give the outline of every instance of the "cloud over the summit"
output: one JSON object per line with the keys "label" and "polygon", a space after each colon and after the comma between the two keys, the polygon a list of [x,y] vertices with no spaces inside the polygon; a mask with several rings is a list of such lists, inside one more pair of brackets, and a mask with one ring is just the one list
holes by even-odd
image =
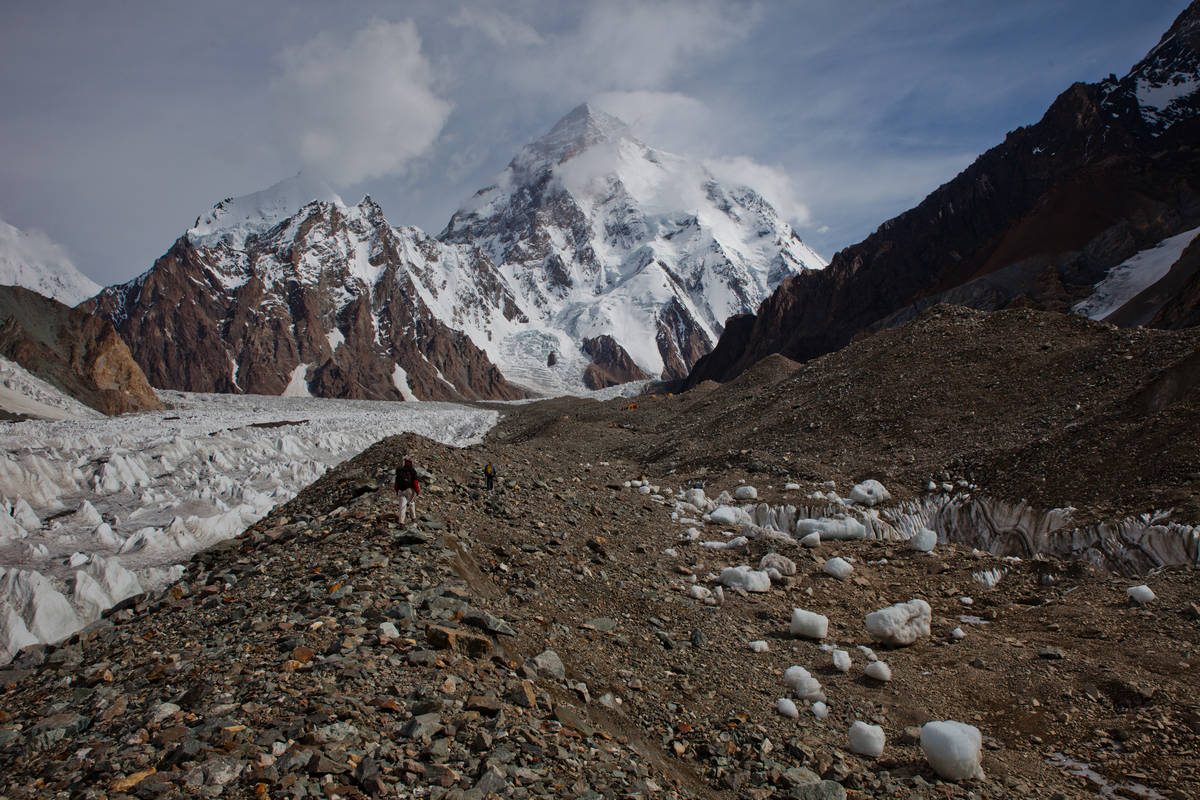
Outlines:
{"label": "cloud over the summit", "polygon": [[504,47],[516,47],[539,46],[545,44],[544,39],[532,25],[494,9],[468,8],[464,7],[448,21],[453,27],[476,30],[498,45]]}
{"label": "cloud over the summit", "polygon": [[677,92],[627,91],[602,93],[591,99],[596,105],[628,123],[639,138],[649,144],[685,155],[703,158],[705,166],[722,182],[752,187],[773,205],[783,218],[795,225],[806,226],[812,221],[809,205],[801,200],[798,188],[784,169],[766,164],[744,155],[726,155],[719,150],[737,135],[724,130],[731,126],[727,115],[716,111],[695,97]]}
{"label": "cloud over the summit", "polygon": [[752,187],[777,210],[782,217],[794,225],[806,226],[812,221],[809,205],[800,200],[798,190],[790,175],[784,170],[744,156],[707,159],[705,165],[719,181]]}
{"label": "cloud over the summit", "polygon": [[672,80],[691,71],[697,62],[703,62],[727,51],[748,36],[754,17],[741,3],[668,1],[652,3],[618,2],[592,3],[571,29],[546,38],[546,44],[534,57],[514,64],[516,81],[526,90],[539,88],[547,94],[576,99],[609,90],[657,90],[666,87]]}
{"label": "cloud over the summit", "polygon": [[440,134],[453,106],[435,92],[432,67],[421,51],[421,37],[412,21],[374,21],[354,34],[347,43],[325,32],[304,44],[283,50],[279,60],[283,72],[273,85],[277,114],[285,135],[305,164],[341,184],[400,173],[410,161],[426,152]]}

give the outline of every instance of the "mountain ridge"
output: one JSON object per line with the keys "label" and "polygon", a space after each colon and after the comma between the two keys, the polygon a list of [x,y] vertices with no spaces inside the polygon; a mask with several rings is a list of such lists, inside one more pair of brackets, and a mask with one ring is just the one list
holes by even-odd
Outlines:
{"label": "mountain ridge", "polygon": [[198,391],[298,392],[373,399],[517,399],[531,390],[546,393],[601,388],[630,375],[681,378],[714,343],[728,314],[751,310],[787,274],[824,265],[761,196],[748,187],[721,185],[703,166],[639,143],[622,121],[584,103],[519,152],[496,182],[467,201],[436,239],[416,227],[391,225],[370,197],[351,207],[318,177],[302,173],[261,191],[221,201],[191,227],[151,269],[126,284],[107,288],[89,307],[116,323],[155,386]]}
{"label": "mountain ridge", "polygon": [[[439,238],[445,242],[478,245],[508,278],[529,316],[547,328],[564,331],[563,342],[610,335],[642,370],[661,378],[681,377],[696,357],[709,349],[730,315],[751,309],[787,274],[824,267],[824,260],[804,244],[767,201],[750,187],[722,185],[703,165],[648,146],[634,138],[628,125],[586,103],[570,111],[548,134],[523,148],[490,186],[479,191],[454,214]],[[624,316],[647,297],[652,298],[650,312]]]}
{"label": "mountain ridge", "polygon": [[[1152,51],[1120,80],[1113,77],[1097,84],[1076,83],[1061,94],[1037,123],[1017,129],[915,207],[885,222],[865,240],[836,253],[827,269],[786,279],[749,319],[739,320],[709,355],[699,361],[683,385],[693,386],[707,379],[728,380],[771,352],[802,361],[840,348],[857,336],[906,321],[940,301],[986,310],[1023,306],[1064,311],[1087,298],[1112,269],[1168,238],[1200,225],[1200,155],[1193,146],[1200,132],[1196,86],[1200,85],[1200,3],[1192,2]],[[1174,276],[1183,286],[1170,296],[1184,299],[1183,308],[1169,298],[1149,315],[1170,326],[1200,323],[1200,270]],[[1174,86],[1170,101],[1150,89]]]}

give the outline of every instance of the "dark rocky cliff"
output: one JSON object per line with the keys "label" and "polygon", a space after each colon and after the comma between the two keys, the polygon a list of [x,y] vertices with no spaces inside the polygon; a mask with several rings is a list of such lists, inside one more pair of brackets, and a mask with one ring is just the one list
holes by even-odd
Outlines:
{"label": "dark rocky cliff", "polygon": [[[1165,238],[1200,225],[1200,133],[1193,79],[1200,66],[1200,4],[1192,3],[1149,55],[1123,78],[1073,86],[1060,95],[1038,123],[1018,129],[916,207],[887,222],[865,240],[836,254],[828,269],[791,276],[761,305],[753,319],[728,328],[712,353],[697,363],[686,384],[694,385],[705,379],[728,380],[771,352],[802,361],[840,348],[861,333],[901,323],[939,301],[988,310],[1021,306],[1064,311],[1088,294],[1110,268]],[[1177,275],[1180,294],[1165,300],[1158,322],[1165,325],[1194,324],[1197,314],[1195,279]],[[1147,89],[1180,86],[1180,97],[1159,109],[1142,102]]]}

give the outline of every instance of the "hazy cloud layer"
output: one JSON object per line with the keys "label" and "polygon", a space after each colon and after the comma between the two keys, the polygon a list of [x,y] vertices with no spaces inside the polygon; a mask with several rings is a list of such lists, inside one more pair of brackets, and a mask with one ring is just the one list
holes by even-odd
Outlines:
{"label": "hazy cloud layer", "polygon": [[410,160],[426,152],[436,139],[451,112],[452,104],[435,93],[431,67],[421,51],[421,40],[415,24],[408,20],[397,22],[374,21],[345,41],[324,33],[299,46],[288,48],[280,56],[282,74],[275,85],[278,118],[304,164],[338,183],[349,184],[371,178],[399,174]]}
{"label": "hazy cloud layer", "polygon": [[461,8],[450,20],[450,24],[456,27],[476,30],[501,47],[526,47],[539,46],[545,43],[542,37],[532,25],[494,9],[481,9]]}

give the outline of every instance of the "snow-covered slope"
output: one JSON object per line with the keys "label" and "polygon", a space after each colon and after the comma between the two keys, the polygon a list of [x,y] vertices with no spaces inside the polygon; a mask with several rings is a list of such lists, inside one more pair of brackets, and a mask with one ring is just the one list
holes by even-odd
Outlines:
{"label": "snow-covered slope", "polygon": [[59,420],[64,419],[98,419],[104,416],[100,413],[67,395],[55,387],[31,374],[18,364],[0,357],[0,409],[10,413],[38,418]]}
{"label": "snow-covered slope", "polygon": [[323,179],[301,172],[266,189],[243,196],[227,198],[214,206],[208,213],[198,218],[194,226],[186,232],[189,240],[198,247],[213,247],[224,241],[233,248],[243,248],[249,235],[262,233],[294,215],[300,209],[314,201],[328,203],[344,210],[345,205],[341,198]]}
{"label": "snow-covered slope", "polygon": [[1167,238],[1154,247],[1140,252],[1109,270],[1105,278],[1094,286],[1092,294],[1071,308],[1073,312],[1097,320],[1106,320],[1132,301],[1140,294],[1164,278],[1178,261],[1185,250],[1200,233],[1200,227]]}
{"label": "snow-covered slope", "polygon": [[[580,365],[589,362],[578,350],[583,339],[611,335],[644,371],[656,376],[679,377],[713,345],[729,315],[751,312],[788,274],[825,267],[825,261],[805,245],[769,203],[750,187],[722,185],[703,165],[647,146],[634,138],[625,123],[585,103],[568,114],[547,135],[524,148],[490,186],[477,193],[454,216],[440,237],[444,242],[476,245],[500,270],[531,324],[494,332],[490,342],[481,345],[509,378],[568,390],[580,388]],[[545,365],[552,351],[557,364]]]}
{"label": "snow-covered slope", "polygon": [[78,270],[62,247],[39,232],[26,232],[0,220],[0,285],[18,285],[72,306],[98,293],[102,288]]}
{"label": "snow-covered slope", "polygon": [[1200,18],[1194,6],[1188,6],[1154,48],[1122,78],[1111,77],[1100,85],[1104,105],[1109,113],[1138,118],[1152,136],[1159,136],[1179,122],[1195,118],[1200,111],[1200,32]]}

